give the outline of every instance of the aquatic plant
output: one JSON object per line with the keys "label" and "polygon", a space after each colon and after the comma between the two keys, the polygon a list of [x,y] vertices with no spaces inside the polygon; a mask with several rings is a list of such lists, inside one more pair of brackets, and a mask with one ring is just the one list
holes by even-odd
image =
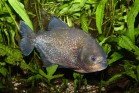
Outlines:
{"label": "aquatic plant", "polygon": [[[70,26],[75,26],[79,27],[85,31],[92,34],[96,37],[97,40],[103,48],[108,56],[107,60],[109,64],[109,68],[105,71],[104,77],[102,77],[100,82],[102,86],[108,86],[118,79],[123,78],[127,76],[131,78],[130,80],[134,83],[134,88],[138,88],[137,87],[139,80],[139,48],[138,44],[139,44],[138,38],[139,34],[139,28],[137,20],[139,9],[139,0],[50,0],[52,1],[46,0],[22,0],[24,1],[18,0],[0,0],[0,58],[0,73],[1,77],[0,78],[1,82],[0,83],[0,88],[4,88],[8,86],[5,81],[15,75],[8,75],[14,72],[14,68],[11,67],[15,66],[18,67],[22,70],[28,74],[27,81],[33,82],[35,83],[35,80],[41,80],[50,84],[52,80],[56,78],[64,76],[62,75],[54,75],[55,71],[56,73],[57,66],[52,67],[44,69],[40,67],[37,63],[39,58],[36,52],[35,52],[30,61],[31,62],[26,62],[26,58],[22,54],[19,49],[20,36],[18,32],[19,28],[17,23],[21,20],[24,20],[33,30],[33,27],[36,31],[39,29],[46,30],[47,21],[50,17],[54,15],[59,17],[63,20]],[[111,66],[112,67],[116,65],[121,67],[124,69],[120,72],[116,73],[110,77],[104,80],[102,79],[109,74],[107,72]],[[77,88],[83,76],[79,78],[74,73],[75,90]],[[44,22],[44,19],[48,19],[46,20]],[[133,90],[128,90],[131,91]]]}

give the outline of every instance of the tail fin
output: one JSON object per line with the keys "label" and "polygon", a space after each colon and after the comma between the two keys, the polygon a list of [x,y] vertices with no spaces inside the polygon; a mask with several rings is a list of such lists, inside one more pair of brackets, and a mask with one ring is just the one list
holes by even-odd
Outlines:
{"label": "tail fin", "polygon": [[22,36],[22,38],[20,44],[20,48],[24,55],[27,56],[32,52],[34,48],[35,42],[33,42],[33,39],[35,39],[35,34],[30,28],[27,24],[24,23],[26,22],[20,21],[20,26],[19,24],[20,28],[20,32]]}

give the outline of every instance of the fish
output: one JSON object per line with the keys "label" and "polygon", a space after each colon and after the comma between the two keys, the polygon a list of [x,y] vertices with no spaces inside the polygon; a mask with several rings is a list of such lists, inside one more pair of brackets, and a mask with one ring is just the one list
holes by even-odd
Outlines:
{"label": "fish", "polygon": [[80,29],[74,27],[70,27],[64,22],[55,16],[51,18],[51,19],[49,22],[47,31],[41,31],[37,33],[34,32],[24,21],[20,21],[19,28],[20,26],[20,33],[22,37],[20,44],[20,48],[24,56],[28,56],[34,49],[35,48],[38,52],[42,61],[43,61],[43,67],[47,67],[56,64],[60,66],[58,67],[68,68],[80,73],[90,73],[100,71],[106,69],[108,65],[107,60],[107,56],[102,48],[96,40],[88,33]]}

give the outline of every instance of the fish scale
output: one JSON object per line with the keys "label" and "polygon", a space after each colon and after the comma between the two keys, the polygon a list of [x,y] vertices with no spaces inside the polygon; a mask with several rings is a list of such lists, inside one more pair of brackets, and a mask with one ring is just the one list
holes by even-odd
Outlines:
{"label": "fish scale", "polygon": [[[45,56],[49,57],[48,58],[48,60],[49,60],[53,63],[57,62],[61,65],[62,65],[66,67],[70,67],[70,63],[73,67],[73,65],[76,65],[76,58],[74,57],[77,57],[76,54],[77,56],[76,52],[78,48],[77,47],[77,41],[75,36],[74,39],[71,39],[67,36],[69,35],[68,32],[68,31],[70,31],[71,30],[67,30],[67,33],[65,30],[64,33],[66,34],[60,35],[62,34],[58,34],[61,36],[57,36],[59,35],[51,32],[49,33],[50,32],[45,32],[46,35],[47,33],[47,37],[42,38],[43,36],[41,35],[37,36],[36,39],[36,45],[37,45],[39,46],[36,46],[37,50],[39,48],[43,50],[41,51],[45,51]],[[40,44],[41,45],[45,45],[47,47],[43,48],[43,46],[41,48]],[[67,65],[67,61],[65,65],[64,64],[65,62],[63,61],[65,61],[69,60],[70,62],[69,61]],[[56,38],[51,38],[51,37],[55,37]],[[50,36],[48,35],[51,34]],[[56,46],[58,47],[53,47]],[[61,30],[60,28],[59,30]],[[74,43],[73,41],[74,40]],[[61,42],[62,41],[64,42]],[[63,51],[64,50],[66,51]]]}

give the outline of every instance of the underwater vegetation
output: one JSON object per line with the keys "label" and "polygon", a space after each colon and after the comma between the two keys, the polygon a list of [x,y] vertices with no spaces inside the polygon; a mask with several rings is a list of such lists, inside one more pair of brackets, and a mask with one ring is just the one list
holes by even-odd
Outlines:
{"label": "underwater vegetation", "polygon": [[[139,20],[139,0],[0,0],[0,92],[5,93],[9,92],[18,93],[22,92],[33,93],[71,93],[112,93],[116,92],[121,93],[127,92],[128,93],[139,93]],[[56,16],[70,27],[73,27],[81,29],[95,38],[104,51],[107,56],[108,67],[102,71],[84,74],[78,73],[70,69],[66,68],[58,68],[58,65],[54,65],[47,67],[43,67],[43,61],[40,53],[35,49],[31,52],[29,56],[24,56],[22,51],[20,49],[20,44],[22,37],[20,33],[20,21],[23,20],[27,27],[29,27],[33,32],[39,34],[44,33],[48,31],[53,28],[49,27],[49,22],[52,16]],[[92,45],[88,46],[92,48]],[[76,36],[73,37],[76,38]]]}

